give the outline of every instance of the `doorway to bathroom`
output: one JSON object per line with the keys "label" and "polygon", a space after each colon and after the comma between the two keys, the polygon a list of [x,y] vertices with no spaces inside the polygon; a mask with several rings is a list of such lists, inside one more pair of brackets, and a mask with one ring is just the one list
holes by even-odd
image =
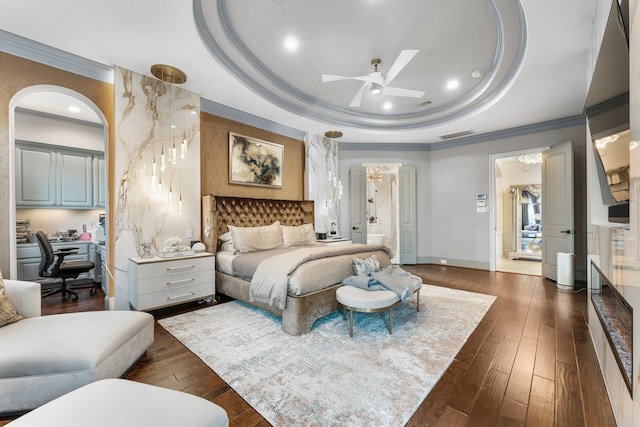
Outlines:
{"label": "doorway to bathroom", "polygon": [[399,263],[399,220],[399,184],[398,173],[401,163],[362,163],[366,170],[366,203],[367,243],[383,244],[389,246],[393,251],[392,263]]}

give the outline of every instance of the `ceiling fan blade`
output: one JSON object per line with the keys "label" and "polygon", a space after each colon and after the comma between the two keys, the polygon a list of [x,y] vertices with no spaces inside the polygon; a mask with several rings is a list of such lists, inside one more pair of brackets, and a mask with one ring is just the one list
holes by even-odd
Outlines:
{"label": "ceiling fan blade", "polygon": [[389,87],[388,86],[383,88],[382,93],[383,95],[396,96],[408,97],[419,98],[423,97],[426,93],[424,91],[420,91],[408,89]]}
{"label": "ceiling fan blade", "polygon": [[349,107],[359,107],[361,104],[362,97],[364,90],[368,85],[368,82],[365,82],[360,89],[356,94],[349,105]]}
{"label": "ceiling fan blade", "polygon": [[387,73],[386,73],[384,85],[388,85],[400,72],[411,60],[418,52],[418,50],[402,50],[399,55]]}
{"label": "ceiling fan blade", "polygon": [[357,80],[367,82],[371,82],[372,80],[371,75],[361,76],[349,77],[336,75],[322,74],[322,83],[327,82],[343,80],[349,79],[353,80]]}

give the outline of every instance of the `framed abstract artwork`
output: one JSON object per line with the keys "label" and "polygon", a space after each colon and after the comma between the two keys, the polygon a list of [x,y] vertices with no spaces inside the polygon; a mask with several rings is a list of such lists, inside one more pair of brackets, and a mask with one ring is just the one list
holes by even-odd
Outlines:
{"label": "framed abstract artwork", "polygon": [[283,173],[284,147],[281,145],[233,133],[229,133],[229,183],[234,184],[251,185],[281,188],[283,187]]}

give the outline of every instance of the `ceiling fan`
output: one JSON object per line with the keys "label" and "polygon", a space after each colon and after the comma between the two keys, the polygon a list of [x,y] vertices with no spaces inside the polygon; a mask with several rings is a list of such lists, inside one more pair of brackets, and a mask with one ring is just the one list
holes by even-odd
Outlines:
{"label": "ceiling fan", "polygon": [[392,87],[388,86],[391,82],[419,51],[417,50],[402,50],[397,58],[385,76],[378,68],[381,63],[381,59],[374,59],[370,62],[374,69],[370,75],[351,77],[325,74],[321,74],[323,83],[341,80],[350,79],[363,81],[364,83],[360,89],[356,94],[349,105],[349,107],[359,107],[361,103],[363,92],[367,87],[369,92],[375,95],[381,94],[384,95],[421,98],[426,92],[414,90]]}

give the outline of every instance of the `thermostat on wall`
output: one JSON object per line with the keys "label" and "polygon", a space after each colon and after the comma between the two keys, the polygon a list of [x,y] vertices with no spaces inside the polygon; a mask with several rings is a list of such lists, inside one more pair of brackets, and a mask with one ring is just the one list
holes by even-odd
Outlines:
{"label": "thermostat on wall", "polygon": [[481,199],[486,199],[487,197],[486,193],[477,193],[476,195],[476,199],[480,200]]}

